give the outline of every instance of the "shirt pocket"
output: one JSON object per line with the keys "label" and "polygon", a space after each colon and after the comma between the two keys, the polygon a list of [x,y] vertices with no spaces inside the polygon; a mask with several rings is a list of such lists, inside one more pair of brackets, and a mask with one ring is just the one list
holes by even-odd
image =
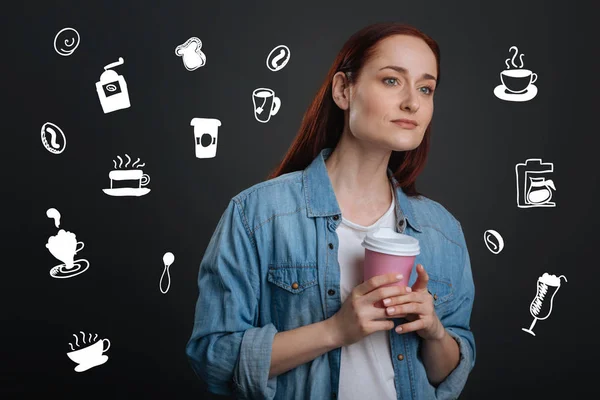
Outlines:
{"label": "shirt pocket", "polygon": [[428,291],[432,296],[434,300],[434,305],[436,313],[440,318],[448,308],[454,296],[454,291],[451,279],[442,275],[428,273],[429,276]]}
{"label": "shirt pocket", "polygon": [[291,265],[281,264],[269,266],[267,277],[271,290],[272,300],[271,304],[274,317],[274,323],[278,330],[289,330],[318,321],[317,316],[321,314],[320,297],[316,263],[305,265]]}

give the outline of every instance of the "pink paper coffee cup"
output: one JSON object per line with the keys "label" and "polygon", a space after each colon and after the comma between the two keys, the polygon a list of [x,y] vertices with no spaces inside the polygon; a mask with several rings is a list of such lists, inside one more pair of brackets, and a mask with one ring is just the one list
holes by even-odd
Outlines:
{"label": "pink paper coffee cup", "polygon": [[390,273],[403,274],[403,280],[381,286],[407,286],[410,279],[416,256],[421,253],[418,240],[410,236],[396,232],[393,228],[380,228],[368,233],[361,244],[365,249],[365,256],[363,269],[364,273],[364,281],[378,275],[382,275]]}

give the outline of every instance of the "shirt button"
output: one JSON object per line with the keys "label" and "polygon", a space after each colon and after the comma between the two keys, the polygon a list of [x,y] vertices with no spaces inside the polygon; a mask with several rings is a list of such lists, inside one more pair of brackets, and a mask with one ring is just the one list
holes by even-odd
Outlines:
{"label": "shirt button", "polygon": [[298,289],[298,285],[299,286],[297,282],[295,282],[292,284],[292,288],[294,289]]}
{"label": "shirt button", "polygon": [[328,292],[329,295],[332,296],[335,294],[335,290],[331,289],[329,289]]}
{"label": "shirt button", "polygon": [[334,215],[333,218],[333,220],[337,221],[339,218],[339,216],[338,215]]}
{"label": "shirt button", "polygon": [[399,358],[397,359],[401,361],[405,358],[404,357],[402,354],[398,354],[397,358]]}
{"label": "shirt button", "polygon": [[404,220],[403,219],[399,221],[398,224],[399,226],[403,226],[404,224]]}
{"label": "shirt button", "polygon": [[334,247],[335,246],[331,243],[328,244],[328,245],[330,249],[333,249]]}
{"label": "shirt button", "polygon": [[437,294],[434,294],[433,296],[434,300],[437,300],[438,298]]}

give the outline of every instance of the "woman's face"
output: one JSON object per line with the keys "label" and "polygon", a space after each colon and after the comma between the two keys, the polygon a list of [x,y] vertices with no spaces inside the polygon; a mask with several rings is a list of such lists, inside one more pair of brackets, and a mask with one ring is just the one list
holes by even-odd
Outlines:
{"label": "woman's face", "polygon": [[[436,84],[437,73],[436,60],[434,53],[422,39],[405,35],[394,35],[379,42],[375,54],[364,66],[355,84],[349,87],[344,73],[339,72],[334,76],[332,88],[334,99],[340,108],[348,111],[348,122],[351,134],[360,140],[368,142],[379,147],[395,151],[406,151],[418,147],[431,120],[433,112],[433,94]],[[393,120],[410,119],[413,123],[394,123]]]}

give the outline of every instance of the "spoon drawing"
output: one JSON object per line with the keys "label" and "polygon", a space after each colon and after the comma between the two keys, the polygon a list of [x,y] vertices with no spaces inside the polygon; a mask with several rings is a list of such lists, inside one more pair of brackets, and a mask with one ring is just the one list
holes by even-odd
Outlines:
{"label": "spoon drawing", "polygon": [[[165,266],[165,267],[162,274],[160,279],[159,288],[163,294],[167,293],[170,287],[170,278],[169,269],[170,265],[174,262],[174,257],[173,253],[169,252],[168,252],[164,254],[163,258],[163,262]],[[167,285],[166,290],[163,291],[162,287],[164,286],[163,283],[164,278],[166,273],[166,277]]]}

